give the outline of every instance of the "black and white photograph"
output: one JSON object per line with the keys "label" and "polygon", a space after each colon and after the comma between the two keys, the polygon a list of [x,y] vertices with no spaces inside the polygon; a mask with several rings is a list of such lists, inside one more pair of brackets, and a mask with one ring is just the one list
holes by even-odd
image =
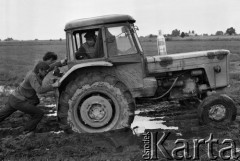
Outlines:
{"label": "black and white photograph", "polygon": [[234,0],[87,0],[0,0],[0,161],[135,161],[154,160],[165,161],[176,160],[191,161],[226,160],[233,161],[240,160],[240,27],[240,0]]}

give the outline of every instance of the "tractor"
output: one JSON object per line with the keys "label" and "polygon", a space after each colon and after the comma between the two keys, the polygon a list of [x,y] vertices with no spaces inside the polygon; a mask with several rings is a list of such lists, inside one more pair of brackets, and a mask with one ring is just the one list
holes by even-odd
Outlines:
{"label": "tractor", "polygon": [[[181,104],[193,104],[197,109],[200,124],[214,125],[225,125],[235,120],[237,111],[234,101],[226,95],[218,92],[229,86],[229,61],[230,51],[222,49],[215,50],[201,51],[163,55],[146,56],[141,46],[137,33],[138,28],[134,25],[135,19],[128,15],[117,14],[76,20],[70,22],[65,25],[67,57],[67,70],[59,80],[59,86],[56,91],[56,95],[57,111],[65,111],[63,115],[67,118],[68,123],[75,132],[82,133],[97,133],[129,127],[133,121],[136,104],[139,100],[157,101],[176,100]],[[89,31],[96,35],[93,56],[87,57],[84,55],[76,55],[79,49],[86,41],[86,35]]]}

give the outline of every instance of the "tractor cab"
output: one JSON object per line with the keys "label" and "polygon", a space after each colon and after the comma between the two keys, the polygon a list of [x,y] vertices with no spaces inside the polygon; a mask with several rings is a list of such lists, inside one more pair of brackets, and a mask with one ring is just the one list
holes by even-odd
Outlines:
{"label": "tractor cab", "polygon": [[[134,24],[135,20],[131,16],[125,15],[111,15],[109,16],[104,16],[100,17],[77,20],[68,23],[65,27],[67,42],[67,54],[70,65],[78,64],[80,62],[89,62],[106,60],[107,59],[114,63],[123,62],[140,62],[141,58],[140,54],[143,52],[136,34]],[[88,36],[92,34],[92,39]]]}

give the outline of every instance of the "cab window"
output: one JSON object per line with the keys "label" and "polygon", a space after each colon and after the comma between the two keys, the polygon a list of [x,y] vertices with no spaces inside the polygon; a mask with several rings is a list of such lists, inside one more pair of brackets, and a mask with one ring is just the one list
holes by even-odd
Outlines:
{"label": "cab window", "polygon": [[114,56],[125,55],[132,54],[136,54],[137,52],[137,50],[133,40],[132,36],[128,27],[126,26],[119,26],[115,27],[110,27],[106,28],[106,36],[107,50],[109,55]]}
{"label": "cab window", "polygon": [[103,51],[103,44],[101,30],[99,29],[92,29],[90,30],[81,30],[73,32],[74,54],[75,59],[78,60],[89,59],[100,58],[104,56]]}

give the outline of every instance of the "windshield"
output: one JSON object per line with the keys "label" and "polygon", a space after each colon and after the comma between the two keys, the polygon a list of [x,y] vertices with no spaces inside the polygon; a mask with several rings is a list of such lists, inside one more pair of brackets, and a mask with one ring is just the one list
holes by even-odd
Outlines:
{"label": "windshield", "polygon": [[106,28],[107,48],[109,55],[115,56],[113,55],[121,55],[136,54],[137,52],[137,51],[133,38],[129,29],[129,27],[125,26],[118,26],[116,27],[110,27]]}

